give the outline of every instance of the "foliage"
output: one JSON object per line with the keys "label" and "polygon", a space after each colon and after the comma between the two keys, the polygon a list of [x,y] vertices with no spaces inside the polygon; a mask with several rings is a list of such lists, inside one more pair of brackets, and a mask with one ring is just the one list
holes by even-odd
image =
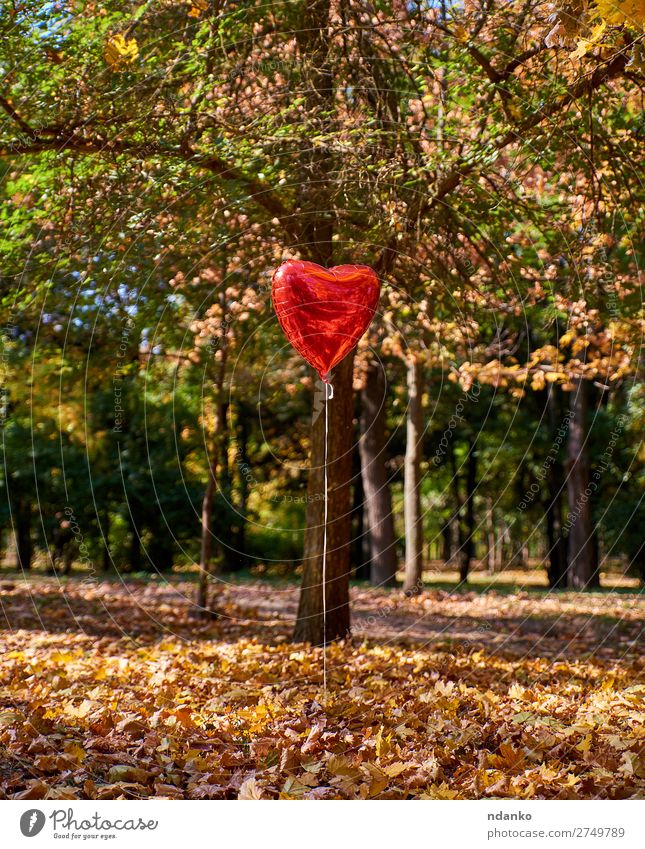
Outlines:
{"label": "foliage", "polygon": [[[329,648],[330,683],[327,703],[321,690],[321,650],[287,643],[289,606],[277,599],[266,608],[267,585],[222,588],[218,597],[220,620],[198,625],[191,618],[184,585],[129,586],[88,580],[63,584],[40,580],[4,587],[3,602],[10,631],[0,669],[4,702],[0,715],[0,739],[5,751],[3,793],[17,799],[214,798],[400,799],[517,798],[640,798],[645,786],[643,691],[643,661],[634,641],[640,628],[634,597],[566,597],[425,594],[412,601],[394,602],[393,596],[372,590],[355,595],[361,638]],[[388,627],[398,634],[403,620],[417,637],[388,639]],[[451,642],[444,631],[446,618],[454,623]],[[434,632],[438,641],[429,646],[426,636]]]}

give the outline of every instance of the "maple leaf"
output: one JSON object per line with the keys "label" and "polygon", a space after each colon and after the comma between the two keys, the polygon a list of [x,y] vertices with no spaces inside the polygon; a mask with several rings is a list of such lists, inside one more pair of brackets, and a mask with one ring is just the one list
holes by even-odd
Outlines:
{"label": "maple leaf", "polygon": [[263,798],[262,788],[257,782],[255,776],[251,776],[244,781],[241,785],[238,794],[238,799],[243,800],[258,800]]}
{"label": "maple leaf", "polygon": [[139,54],[138,44],[134,38],[126,38],[123,34],[119,33],[108,37],[104,51],[105,58],[109,66],[114,70],[118,70],[135,62]]}

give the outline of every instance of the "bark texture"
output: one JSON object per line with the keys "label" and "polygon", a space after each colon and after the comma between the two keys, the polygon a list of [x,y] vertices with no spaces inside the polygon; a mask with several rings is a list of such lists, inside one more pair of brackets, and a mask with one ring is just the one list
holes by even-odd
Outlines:
{"label": "bark texture", "polygon": [[422,590],[423,562],[423,534],[420,491],[421,479],[421,439],[422,433],[421,368],[415,357],[410,357],[407,364],[408,408],[406,430],[406,449],[404,465],[404,513],[405,535],[405,572],[404,591],[408,594],[416,594]]}
{"label": "bark texture", "polygon": [[466,463],[466,490],[465,513],[464,519],[465,525],[459,559],[459,569],[460,583],[466,583],[474,555],[475,510],[474,505],[477,482],[477,458],[475,445],[472,440],[469,445]]}
{"label": "bark texture", "polygon": [[349,354],[337,367],[333,376],[334,399],[327,401],[329,422],[327,471],[328,475],[328,511],[326,577],[325,592],[327,612],[325,628],[323,622],[324,457],[325,439],[325,422],[324,407],[314,410],[312,432],[311,465],[308,486],[303,579],[294,638],[317,645],[346,637],[350,631],[349,591],[351,512],[350,485],[352,460],[353,424],[352,418],[353,408],[352,386],[353,374],[353,354]]}
{"label": "bark texture", "polygon": [[209,477],[202,501],[201,522],[200,571],[197,602],[199,612],[206,614],[209,606],[208,587],[213,574],[212,561],[213,536],[212,525],[213,504],[218,485],[218,473],[224,462],[224,454],[227,444],[226,436],[227,422],[227,403],[221,401],[217,407],[216,432],[211,451],[211,460],[209,470]]}
{"label": "bark texture", "polygon": [[590,499],[591,493],[589,488],[590,478],[587,446],[588,428],[588,411],[589,381],[579,378],[571,392],[570,401],[570,416],[568,442],[567,486],[569,513],[567,585],[573,589],[584,589],[597,583],[597,572],[596,551],[594,546]]}
{"label": "bark texture", "polygon": [[[565,488],[564,468],[558,455],[549,466],[547,478],[548,489],[546,513],[549,565],[547,571],[549,586],[554,589],[566,587],[567,575],[567,542],[563,527],[563,517],[562,494]],[[556,444],[558,429],[562,427],[558,420],[558,409],[556,390],[554,386],[550,385],[547,391],[547,409],[552,445]]]}
{"label": "bark texture", "polygon": [[369,536],[371,561],[370,580],[373,586],[393,586],[396,582],[397,565],[391,496],[386,465],[385,377],[381,365],[373,361],[368,368],[366,383],[361,395],[360,437],[359,446],[361,461],[361,471],[366,511],[366,526]]}
{"label": "bark texture", "polygon": [[17,568],[24,570],[31,568],[33,556],[33,545],[31,523],[31,510],[29,503],[26,499],[17,499],[14,511],[14,518],[16,549]]}

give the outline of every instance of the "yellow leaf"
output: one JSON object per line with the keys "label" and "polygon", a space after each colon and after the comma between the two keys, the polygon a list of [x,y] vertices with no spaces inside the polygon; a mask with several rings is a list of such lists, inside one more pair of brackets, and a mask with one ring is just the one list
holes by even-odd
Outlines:
{"label": "yellow leaf", "polygon": [[439,785],[432,785],[425,793],[421,794],[421,799],[447,800],[451,800],[458,797],[458,791],[451,789],[444,781]]}
{"label": "yellow leaf", "polygon": [[83,718],[87,716],[95,705],[92,701],[85,699],[77,706],[67,702],[64,709],[67,715],[76,718]]}
{"label": "yellow leaf", "polygon": [[397,762],[383,767],[383,771],[391,778],[398,776],[408,768],[406,764],[401,762]]}
{"label": "yellow leaf", "polygon": [[147,771],[140,768],[125,764],[113,766],[109,771],[108,775],[111,782],[130,782],[141,783],[146,781],[152,775]]}
{"label": "yellow leaf", "polygon": [[377,734],[375,737],[376,747],[376,754],[379,758],[385,755],[389,751],[390,747],[391,735],[389,735],[384,738],[383,735],[383,726],[381,725]]}
{"label": "yellow leaf", "polygon": [[332,755],[329,759],[326,766],[327,770],[334,775],[351,778],[355,778],[360,774],[360,770],[352,764],[348,758],[342,755]]}
{"label": "yellow leaf", "polygon": [[117,70],[123,66],[132,64],[138,58],[138,45],[135,39],[128,39],[121,33],[109,37],[106,43],[104,54],[106,60],[108,64],[113,70]]}
{"label": "yellow leaf", "polygon": [[370,797],[374,797],[383,791],[387,786],[389,782],[389,779],[385,772],[374,764],[368,763],[364,763],[362,767],[363,772],[368,774],[369,788],[368,792]]}
{"label": "yellow leaf", "polygon": [[52,661],[65,664],[74,659],[74,655],[70,652],[62,651],[55,651],[51,656]]}
{"label": "yellow leaf", "polygon": [[616,26],[624,24],[642,29],[645,27],[645,2],[642,0],[596,0],[597,17],[601,19],[603,23]]}
{"label": "yellow leaf", "polygon": [[81,762],[88,756],[83,746],[73,741],[68,741],[64,746],[65,753],[75,761]]}
{"label": "yellow leaf", "polygon": [[579,744],[577,744],[575,748],[579,751],[583,753],[587,752],[591,749],[592,741],[592,735],[588,733]]}
{"label": "yellow leaf", "polygon": [[579,39],[576,49],[572,54],[572,58],[581,58],[599,42],[607,26],[607,21],[601,21],[592,31],[589,38],[583,38]]}

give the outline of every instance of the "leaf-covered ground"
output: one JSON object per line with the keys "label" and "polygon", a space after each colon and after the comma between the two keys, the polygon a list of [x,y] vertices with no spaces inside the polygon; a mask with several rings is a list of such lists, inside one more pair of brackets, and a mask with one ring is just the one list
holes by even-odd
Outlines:
{"label": "leaf-covered ground", "polygon": [[353,590],[355,636],[328,650],[329,690],[325,705],[321,686],[322,650],[288,642],[297,593],[294,587],[256,583],[224,588],[217,599],[220,618],[206,621],[193,618],[193,584],[132,584],[42,579],[0,581],[3,655],[0,664],[0,794],[8,798],[453,798],[645,798],[645,660],[643,656],[643,599],[637,593],[617,595],[455,594],[435,590],[409,601],[399,594],[360,589]]}

